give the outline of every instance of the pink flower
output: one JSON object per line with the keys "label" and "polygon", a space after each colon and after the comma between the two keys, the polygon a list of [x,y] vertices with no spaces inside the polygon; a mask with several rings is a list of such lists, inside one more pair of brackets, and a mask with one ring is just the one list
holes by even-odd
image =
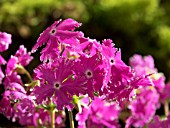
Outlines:
{"label": "pink flower", "polygon": [[42,45],[46,43],[48,45],[43,49],[42,53],[41,60],[46,61],[47,61],[47,58],[51,58],[51,54],[55,54],[57,55],[59,54],[54,52],[60,51],[58,49],[58,47],[60,43],[63,44],[63,43],[67,45],[77,45],[78,41],[76,38],[84,35],[82,34],[84,33],[80,32],[74,31],[75,28],[80,26],[81,24],[70,18],[63,21],[60,20],[55,22],[42,33],[38,39],[36,44],[35,45],[32,49],[32,53],[33,52],[38,49],[37,48],[42,46]]}
{"label": "pink flower", "polygon": [[90,56],[91,57],[95,55],[96,54],[98,54],[96,53],[102,49],[100,48],[102,48],[100,43],[98,42],[96,41],[98,40],[86,38],[85,37],[81,37],[80,39],[79,37],[80,45],[78,46],[81,51],[87,56]]}
{"label": "pink flower", "polygon": [[159,96],[155,89],[153,87],[152,89],[148,87],[144,87],[139,89],[138,90],[135,99],[131,101],[130,105],[128,106],[131,111],[132,114],[131,115],[126,121],[126,128],[128,128],[132,126],[137,127],[145,127],[143,126],[150,122],[154,115],[156,111],[156,110],[159,106]]}
{"label": "pink flower", "polygon": [[0,113],[7,117],[9,120],[12,116],[13,112],[13,107],[11,106],[9,98],[5,97],[3,97],[0,102]]}
{"label": "pink flower", "polygon": [[104,68],[102,68],[103,61],[102,60],[100,55],[95,54],[95,55],[91,57],[87,57],[87,58],[83,56],[80,57],[78,63],[77,61],[74,65],[74,69],[73,69],[76,73],[76,75],[80,76],[85,78],[86,84],[85,83],[87,90],[87,94],[88,92],[89,96],[93,98],[94,96],[95,91],[97,93],[101,93],[102,89],[101,91],[104,81],[105,77],[103,76],[105,76],[105,72]]}
{"label": "pink flower", "polygon": [[37,103],[39,104],[46,100],[48,97],[52,97],[53,96],[53,99],[56,105],[57,105],[57,109],[62,110],[64,106],[68,106],[67,105],[71,107],[74,106],[71,104],[72,96],[75,95],[79,95],[79,93],[84,93],[84,80],[75,75],[74,74],[72,70],[73,62],[74,61],[70,61],[63,58],[61,58],[59,59],[51,65],[52,64],[44,64],[38,67],[35,71],[36,75],[36,79],[38,79],[41,81],[41,85],[34,88],[34,95],[35,93]]}
{"label": "pink flower", "polygon": [[4,84],[5,88],[6,88],[12,83],[17,83],[21,85],[23,85],[23,83],[21,79],[21,76],[16,73],[18,72],[14,72],[10,75],[6,76],[3,84]]}
{"label": "pink flower", "polygon": [[116,84],[108,83],[108,86],[107,90],[108,88],[107,92],[105,89],[105,94],[108,99],[114,99],[120,102],[121,102],[126,99],[128,100],[131,99],[131,95],[130,95],[134,89],[136,89],[140,87],[142,87],[153,86],[153,85],[152,81],[147,77],[149,76],[143,76],[139,77],[134,77],[130,80],[129,80],[118,82],[118,84]]}
{"label": "pink flower", "polygon": [[121,82],[125,80],[130,80],[134,75],[134,74],[130,67],[128,66],[122,61],[121,56],[121,51],[111,45],[111,40],[104,40],[103,42],[101,54],[103,55],[106,60],[106,63],[105,68],[107,68],[107,76],[106,76],[108,80],[108,82],[111,81],[111,85],[112,84],[116,86],[117,83],[118,85],[120,81]]}
{"label": "pink flower", "polygon": [[33,58],[30,54],[32,53],[26,51],[28,50],[22,45],[21,45],[15,54],[15,57],[19,58],[18,59],[18,63],[22,65],[22,66],[26,66],[30,63]]}
{"label": "pink flower", "polygon": [[8,49],[10,43],[11,44],[12,43],[11,38],[11,34],[9,34],[5,32],[0,32],[0,52],[2,52]]}
{"label": "pink flower", "polygon": [[12,55],[7,64],[6,70],[6,74],[8,75],[11,75],[13,71],[17,68],[17,65],[27,66],[31,61],[33,58],[30,54],[30,52],[27,52],[27,50],[22,44],[17,51],[13,57]]}
{"label": "pink flower", "polygon": [[3,96],[8,97],[9,97],[10,100],[14,101],[26,98],[28,97],[25,90],[23,86],[17,83],[13,82],[14,83],[10,83],[5,89],[6,89],[4,93],[3,92]]}
{"label": "pink flower", "polygon": [[[26,99],[23,99],[15,105],[14,113],[14,117],[12,118],[16,118],[14,119],[19,120],[19,123],[23,126],[30,126],[39,127],[43,126],[42,127],[46,126],[47,127],[51,126],[51,119],[50,115],[48,111],[42,108],[36,107],[36,106],[33,100],[29,98],[24,98]],[[63,116],[65,116],[60,113],[57,113],[56,115],[55,126],[57,127],[64,126],[63,123]]]}
{"label": "pink flower", "polygon": [[114,103],[110,103],[106,102],[103,100],[99,98],[95,98],[89,106],[88,108],[83,108],[83,110],[82,112],[77,114],[76,116],[76,120],[78,120],[78,128],[86,128],[87,125],[87,128],[95,127],[100,128],[105,128],[103,127],[112,128],[117,128],[119,127],[118,122],[118,117],[120,109],[118,105]]}
{"label": "pink flower", "polygon": [[[0,32],[0,52],[2,52],[8,49],[10,43],[11,44],[12,43],[11,38],[11,34],[6,33],[4,32]],[[2,56],[0,54],[0,85],[2,82],[3,77],[4,79],[4,73],[2,72],[1,65],[4,65],[6,62]]]}
{"label": "pink flower", "polygon": [[157,70],[154,66],[154,60],[151,55],[146,56],[142,57],[141,55],[136,54],[132,56],[129,60],[130,66],[134,69],[135,69],[137,77],[138,76],[152,74],[157,72]]}
{"label": "pink flower", "polygon": [[165,77],[162,73],[158,73],[157,69],[155,68],[154,61],[153,57],[150,55],[142,57],[141,55],[136,54],[130,58],[130,64],[135,71],[136,75],[136,76],[140,76],[144,75],[153,74],[148,77],[153,81],[154,85],[154,86],[159,94],[160,95],[160,99],[163,100],[164,96],[164,92],[163,91],[165,87]]}

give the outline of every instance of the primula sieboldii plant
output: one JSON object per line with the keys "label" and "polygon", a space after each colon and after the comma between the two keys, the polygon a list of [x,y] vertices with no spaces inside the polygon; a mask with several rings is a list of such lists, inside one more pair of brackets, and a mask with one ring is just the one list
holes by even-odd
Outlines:
{"label": "primula sieboldii plant", "polygon": [[[111,39],[105,39],[101,42],[84,36],[83,32],[74,30],[82,25],[80,23],[70,18],[68,19],[55,21],[53,24],[40,34],[40,36],[30,52],[22,45],[19,48],[14,55],[13,54],[7,62],[0,54],[0,83],[4,88],[0,102],[0,113],[2,114],[10,120],[19,122],[21,126],[28,127],[49,127],[53,128],[58,127],[67,127],[65,122],[69,117],[70,127],[75,128],[74,121],[78,121],[78,128],[102,128],[137,127],[148,127],[152,128],[155,126],[169,126],[170,118],[168,105],[170,97],[169,93],[170,85],[169,83],[165,84],[165,78],[163,73],[159,73],[154,64],[154,60],[151,55],[143,57],[136,54],[130,58],[130,66],[124,63],[121,57],[121,50],[115,47],[115,46]],[[40,58],[41,62],[34,70],[33,76],[24,68],[34,59],[31,54],[38,51],[38,48],[44,45]],[[0,52],[7,50],[12,41],[10,33],[0,32]],[[161,104],[165,106],[165,112],[163,120],[157,115],[156,110],[160,109]],[[78,111],[77,112],[73,120],[73,109]],[[23,80],[22,74],[26,76],[27,80]],[[7,67],[3,70],[1,68],[2,64]],[[65,114],[68,113],[68,117]]]}

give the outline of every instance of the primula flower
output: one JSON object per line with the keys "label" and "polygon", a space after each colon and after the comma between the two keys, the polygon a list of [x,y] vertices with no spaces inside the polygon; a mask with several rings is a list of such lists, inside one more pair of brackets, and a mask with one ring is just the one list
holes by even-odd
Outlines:
{"label": "primula flower", "polygon": [[83,87],[84,83],[84,79],[80,78],[77,76],[75,76],[72,70],[73,61],[70,61],[63,58],[61,58],[59,59],[51,65],[52,64],[44,64],[38,67],[35,71],[36,75],[36,79],[38,79],[42,82],[41,83],[39,88],[38,86],[34,88],[34,95],[35,93],[37,103],[39,104],[51,97],[53,96],[53,100],[57,106],[57,109],[62,110],[64,106],[68,105],[68,106],[72,107],[71,101],[73,95],[79,95],[79,93],[84,93],[84,89]]}
{"label": "primula flower", "polygon": [[1,100],[0,103],[0,113],[2,114],[9,119],[12,117],[13,113],[13,107],[11,105],[9,98],[4,96]]}
{"label": "primula flower", "polygon": [[101,54],[103,55],[106,60],[106,64],[105,67],[106,67],[108,72],[107,73],[107,78],[109,83],[109,81],[116,86],[116,84],[118,84],[124,80],[130,80],[134,75],[130,67],[128,66],[122,61],[121,56],[121,51],[114,47],[113,47],[111,40],[104,40],[103,42]]}
{"label": "primula flower", "polygon": [[5,32],[0,32],[0,52],[2,52],[8,49],[10,43],[11,44],[12,43],[11,36],[12,35]]}
{"label": "primula flower", "polygon": [[137,127],[145,127],[143,126],[150,122],[154,115],[156,111],[156,110],[159,106],[159,95],[153,87],[142,87],[137,90],[136,97],[137,98],[133,99],[128,107],[131,111],[132,115],[128,117],[128,119],[126,121],[126,128],[128,128],[132,126]]}
{"label": "primula flower", "polygon": [[100,93],[101,92],[101,88],[102,88],[105,77],[103,76],[105,76],[105,72],[104,68],[102,68],[103,61],[102,60],[100,55],[96,54],[95,55],[91,57],[86,57],[82,56],[78,59],[80,60],[74,64],[74,70],[78,76],[84,77],[86,82],[87,92],[92,99],[94,96],[95,91],[96,93]]}
{"label": "primula flower", "polygon": [[10,100],[14,101],[26,98],[28,97],[25,90],[23,86],[18,83],[12,82],[14,83],[10,83],[7,87],[6,85],[5,92],[4,91],[3,96],[8,97],[9,97]]}
{"label": "primula flower", "polygon": [[82,37],[80,39],[79,37],[80,45],[78,46],[81,51],[85,54],[91,57],[95,55],[96,53],[97,55],[97,51],[98,53],[100,49],[101,51],[101,45],[98,41],[97,43],[97,40],[93,39],[93,40],[88,38]]}
{"label": "primula flower", "polygon": [[158,73],[157,69],[155,68],[154,61],[153,57],[150,55],[142,57],[141,55],[135,54],[135,55],[131,57],[129,61],[132,68],[135,70],[136,76],[139,76],[151,74],[153,74],[148,77],[153,81],[153,82],[156,89],[161,97],[159,98],[163,99],[163,91],[165,87],[165,75],[164,77],[163,73]]}
{"label": "primula flower", "polygon": [[[2,52],[8,49],[10,43],[11,44],[12,43],[11,38],[11,34],[6,33],[4,32],[0,32],[0,52]],[[2,56],[0,54],[0,85],[2,82],[3,77],[4,79],[4,73],[2,72],[1,65],[4,65],[6,62]]]}
{"label": "primula flower", "polygon": [[108,40],[103,40],[102,48],[101,52],[104,62],[105,65],[104,66],[106,70],[106,76],[105,74],[106,83],[108,84],[104,85],[104,92],[106,97],[110,99],[114,99],[119,101],[124,98],[129,98],[129,95],[131,91],[139,86],[135,82],[136,78],[135,77],[134,71],[122,61],[121,56],[121,51],[114,47],[114,45],[110,39],[106,39]]}
{"label": "primula flower", "polygon": [[[143,70],[148,67],[149,69],[153,69],[154,71],[155,67],[154,68],[155,64],[154,66],[154,60],[152,56],[150,55],[143,57],[140,55],[136,54],[130,58],[130,65],[133,67],[139,66],[144,67]],[[144,74],[146,74],[145,72]]]}
{"label": "primula flower", "polygon": [[42,46],[42,45],[46,43],[48,45],[42,50],[41,60],[46,61],[47,61],[47,58],[52,58],[50,57],[54,54],[58,55],[55,53],[56,51],[57,53],[60,42],[62,45],[63,43],[67,45],[76,45],[78,42],[77,37],[83,36],[83,34],[82,32],[74,31],[75,28],[80,26],[81,24],[70,18],[63,21],[59,20],[55,22],[42,33],[38,39],[36,44],[35,45],[32,49],[32,53],[33,52],[38,49],[37,48]]}
{"label": "primula flower", "polygon": [[22,125],[30,126],[34,126],[33,117],[36,110],[35,105],[34,107],[33,101],[27,98],[25,98],[23,99],[15,105],[14,117],[15,119],[19,119],[19,123]]}
{"label": "primula flower", "polygon": [[118,117],[120,109],[118,105],[114,103],[110,103],[106,102],[105,101],[101,99],[96,97],[89,106],[88,108],[83,108],[82,112],[77,114],[76,116],[76,120],[78,120],[78,128],[86,128],[87,125],[87,128],[95,127],[100,128],[105,128],[103,127],[112,128],[117,128],[119,127],[118,122]]}
{"label": "primula flower", "polygon": [[30,54],[32,53],[26,51],[28,50],[22,45],[21,45],[15,54],[15,57],[19,58],[18,59],[18,63],[23,66],[27,66],[31,61],[33,58]]}
{"label": "primula flower", "polygon": [[143,76],[139,77],[133,77],[133,79],[119,82],[119,83],[115,85],[116,84],[108,83],[108,87],[106,91],[105,89],[105,95],[108,99],[109,100],[113,99],[119,102],[119,103],[126,99],[126,100],[130,100],[133,95],[131,95],[131,94],[133,90],[138,88],[141,87],[153,86],[153,85],[152,81],[147,77],[149,76]]}
{"label": "primula flower", "polygon": [[27,66],[33,58],[30,54],[30,52],[27,52],[27,50],[22,44],[17,51],[13,57],[12,55],[7,64],[6,73],[7,75],[11,75],[12,72],[16,69],[18,65],[25,66]]}
{"label": "primula flower", "polygon": [[16,73],[18,72],[12,72],[12,74],[5,77],[5,79],[3,83],[4,87],[6,88],[12,83],[17,83],[21,85],[23,85],[23,83],[21,79],[21,76]]}
{"label": "primula flower", "polygon": [[[28,98],[26,98],[22,100],[15,105],[14,113],[14,117],[12,117],[16,120],[19,120],[19,123],[23,126],[41,127],[43,126],[44,128],[44,126],[49,127],[51,124],[51,118],[47,110],[45,110],[42,108],[37,107],[32,99]],[[63,116],[65,116],[60,113],[57,113],[56,115],[55,126],[57,127],[64,126],[63,121]]]}

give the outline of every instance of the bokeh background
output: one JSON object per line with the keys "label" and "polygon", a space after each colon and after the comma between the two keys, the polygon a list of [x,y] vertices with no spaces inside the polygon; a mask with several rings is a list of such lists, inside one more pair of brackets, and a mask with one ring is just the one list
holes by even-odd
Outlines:
{"label": "bokeh background", "polygon": [[[56,20],[60,19],[73,18],[78,21],[84,24],[78,29],[84,32],[86,37],[89,37],[101,41],[104,39],[109,38],[113,40],[117,47],[121,48],[122,54],[122,58],[128,65],[128,60],[133,54],[137,53],[142,55],[146,55],[150,54],[154,57],[156,66],[159,72],[163,72],[166,77],[166,81],[170,80],[170,0],[0,0],[0,31],[5,31],[12,34],[13,43],[10,46],[8,51],[1,53],[6,60],[19,48],[19,45],[23,44],[30,51],[39,36],[40,33],[49,26]],[[28,68],[31,73],[33,68],[39,63],[38,56],[39,58],[39,52],[32,55],[37,59],[32,62]],[[0,123],[7,121],[0,117]]]}

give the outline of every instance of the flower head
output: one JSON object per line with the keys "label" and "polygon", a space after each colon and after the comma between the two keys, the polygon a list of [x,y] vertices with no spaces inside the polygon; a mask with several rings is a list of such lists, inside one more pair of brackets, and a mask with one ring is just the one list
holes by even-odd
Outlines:
{"label": "flower head", "polygon": [[131,101],[130,105],[128,106],[132,113],[132,114],[126,121],[126,128],[129,128],[131,126],[138,127],[142,127],[148,123],[150,122],[154,115],[159,105],[159,95],[154,88],[147,87],[143,87],[143,88],[138,89],[138,91],[135,99]]}
{"label": "flower head", "polygon": [[74,75],[74,73],[72,70],[73,61],[70,61],[63,58],[61,58],[55,62],[51,65],[52,64],[44,64],[38,67],[35,71],[36,75],[36,79],[38,79],[41,81],[41,85],[34,88],[34,93],[36,97],[37,101],[37,103],[42,103],[42,101],[46,101],[48,98],[53,96],[53,100],[56,104],[57,105],[57,109],[62,110],[64,106],[68,105],[71,106],[72,106],[71,102],[73,94],[74,95],[79,95],[79,93],[84,93],[84,82],[82,78],[79,79],[78,76]]}
{"label": "flower head", "polygon": [[131,67],[135,70],[136,76],[148,75],[150,74],[149,78],[153,81],[154,86],[161,97],[162,100],[163,98],[163,91],[165,87],[165,75],[164,77],[163,73],[158,73],[157,69],[155,68],[154,61],[153,57],[150,55],[142,57],[141,55],[136,54],[130,58],[130,63]]}
{"label": "flower head", "polygon": [[10,101],[8,97],[3,97],[0,102],[0,113],[7,117],[9,120],[12,116],[13,112],[13,108],[10,103]]}
{"label": "flower head", "polygon": [[[77,114],[76,116],[76,120],[78,120],[78,122],[79,128],[85,128],[86,125],[88,127],[86,128],[94,127],[105,128],[103,127],[114,128],[120,127],[119,126],[117,122],[118,117],[120,109],[118,105],[114,103],[108,103],[100,98],[95,98],[89,106],[88,108],[83,108],[83,110],[82,112]],[[87,125],[86,123],[87,121]]]}
{"label": "flower head", "polygon": [[38,39],[37,42],[33,48],[32,51],[33,53],[39,47],[46,43],[48,45],[43,49],[41,57],[42,62],[43,61],[47,61],[48,57],[49,58],[51,59],[54,53],[56,56],[60,56],[59,55],[58,51],[59,52],[58,48],[61,42],[61,44],[72,45],[76,45],[79,41],[75,38],[82,36],[83,36],[83,34],[82,32],[74,31],[75,28],[80,26],[81,24],[70,18],[63,21],[59,20],[55,22],[42,33]]}
{"label": "flower head", "polygon": [[7,75],[11,75],[17,67],[19,65],[23,66],[27,66],[31,61],[33,58],[30,54],[30,52],[27,52],[27,50],[22,44],[17,51],[13,57],[12,55],[7,64],[6,70],[6,73]]}
{"label": "flower head", "polygon": [[9,34],[5,32],[0,32],[0,52],[2,52],[8,49],[10,43],[11,44],[12,43],[11,38],[11,34]]}
{"label": "flower head", "polygon": [[[6,33],[4,32],[0,32],[0,52],[2,52],[8,49],[10,43],[11,44],[12,43],[11,38],[11,34]],[[2,82],[3,77],[4,79],[4,73],[2,72],[1,65],[7,64],[6,63],[6,62],[2,56],[0,54],[0,85]]]}
{"label": "flower head", "polygon": [[74,64],[74,70],[78,76],[84,77],[86,82],[87,94],[88,92],[89,96],[93,98],[94,97],[94,93],[96,92],[100,93],[104,82],[105,76],[104,78],[105,74],[105,71],[103,67],[102,66],[103,62],[100,55],[96,54],[95,55],[91,57],[86,57],[82,56],[78,59],[80,60]]}

